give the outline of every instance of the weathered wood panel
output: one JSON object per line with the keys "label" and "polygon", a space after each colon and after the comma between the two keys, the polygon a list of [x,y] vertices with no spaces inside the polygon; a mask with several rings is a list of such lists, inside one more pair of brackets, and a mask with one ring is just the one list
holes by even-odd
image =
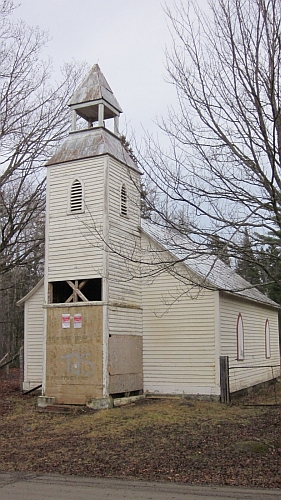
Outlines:
{"label": "weathered wood panel", "polygon": [[221,387],[220,396],[220,401],[223,403],[229,403],[230,401],[230,397],[229,376],[229,360],[228,356],[220,356],[220,389]]}
{"label": "weathered wood panel", "polygon": [[138,336],[114,335],[109,338],[109,374],[111,375],[142,372],[142,338]]}
{"label": "weathered wood panel", "polygon": [[109,394],[141,390],[143,389],[142,364],[142,337],[130,335],[112,335],[109,339],[109,357],[108,361],[109,381]]}
{"label": "weathered wood panel", "polygon": [[[102,397],[102,388],[103,384],[102,379],[102,357],[103,353],[102,338],[102,306],[96,306],[56,307],[51,307],[47,309],[47,331],[46,354],[46,396],[52,396],[56,397],[56,402],[62,404],[85,404],[87,400]],[[62,328],[62,314],[70,314],[70,328]],[[82,314],[82,324],[81,328],[74,328],[74,323],[73,319],[75,314]]]}
{"label": "weathered wood panel", "polygon": [[[280,365],[278,324],[278,315],[277,310],[258,304],[252,303],[248,301],[226,295],[222,293],[220,299],[220,316],[221,338],[221,355],[225,356],[229,356],[230,374],[230,391],[233,392],[268,380],[280,373],[280,369],[276,368],[272,370],[271,366]],[[237,361],[237,334],[236,332],[237,320],[239,313],[242,315],[244,330],[244,361]],[[265,324],[267,319],[269,320],[270,334],[271,358],[266,359],[265,346]],[[254,369],[242,369],[247,366],[258,366]],[[268,369],[263,367],[268,365]]]}
{"label": "weathered wood panel", "polygon": [[111,375],[109,379],[109,393],[112,394],[129,393],[127,392],[142,391],[143,389],[143,377],[142,372],[138,373],[128,374],[123,374]]}

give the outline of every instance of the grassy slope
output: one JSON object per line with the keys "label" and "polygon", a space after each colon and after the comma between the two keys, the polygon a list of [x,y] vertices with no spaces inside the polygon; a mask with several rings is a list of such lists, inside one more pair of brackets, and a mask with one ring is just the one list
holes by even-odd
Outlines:
{"label": "grassy slope", "polygon": [[[22,396],[17,389],[17,379],[4,377],[2,372],[0,382],[0,471],[20,470],[24,471],[65,473],[89,476],[117,477],[188,482],[195,484],[221,484],[268,487],[281,487],[281,407],[244,407],[243,403],[262,402],[273,402],[273,389],[262,391],[253,397],[238,400],[229,406],[214,403],[176,399],[149,400],[125,407],[97,412],[81,409],[69,414],[49,414],[35,412],[36,396]],[[281,403],[281,382],[277,387],[277,399]]]}

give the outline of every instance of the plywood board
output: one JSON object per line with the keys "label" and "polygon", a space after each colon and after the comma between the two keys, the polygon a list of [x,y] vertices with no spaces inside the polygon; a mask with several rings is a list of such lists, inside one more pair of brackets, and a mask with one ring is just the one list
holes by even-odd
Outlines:
{"label": "plywood board", "polygon": [[[60,404],[85,404],[88,399],[98,398],[102,397],[102,355],[103,351],[102,342],[102,306],[87,306],[67,307],[67,304],[65,308],[57,307],[52,307],[47,309],[47,332],[46,355],[46,396],[52,396],[56,397],[56,402]],[[62,314],[70,314],[70,328],[62,328]],[[74,328],[74,315],[81,314],[82,318],[81,328]]]}
{"label": "plywood board", "polygon": [[137,373],[142,371],[142,337],[138,336],[130,335],[111,335],[109,339],[109,374],[111,375],[131,373]]}
{"label": "plywood board", "polygon": [[137,373],[138,374],[115,375],[109,377],[109,394],[115,394],[124,393],[134,391],[143,391],[143,378],[142,373]]}
{"label": "plywood board", "polygon": [[108,366],[109,374],[109,394],[141,390],[143,389],[142,364],[142,337],[131,335],[111,335],[109,339],[109,362]]}

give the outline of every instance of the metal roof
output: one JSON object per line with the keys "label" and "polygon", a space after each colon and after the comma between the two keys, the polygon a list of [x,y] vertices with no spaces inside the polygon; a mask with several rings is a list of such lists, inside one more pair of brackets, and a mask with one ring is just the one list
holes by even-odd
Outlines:
{"label": "metal roof", "polygon": [[174,257],[181,262],[197,275],[198,279],[198,285],[207,288],[226,292],[244,298],[267,305],[275,307],[280,307],[279,305],[255,288],[217,257],[206,253],[206,249],[197,246],[186,237],[168,229],[163,228],[146,220],[142,220],[141,225],[143,231],[152,239],[159,244]]}
{"label": "metal roof", "polygon": [[126,150],[118,137],[107,129],[103,127],[95,127],[90,129],[86,129],[70,133],[66,139],[47,163],[47,166],[76,160],[84,158],[88,158],[108,154],[130,167],[136,171],[139,172],[137,165]]}
{"label": "metal roof", "polygon": [[78,104],[93,103],[96,101],[104,100],[117,111],[117,114],[122,113],[122,109],[114,95],[108,83],[100,69],[97,63],[92,68],[88,75],[78,88],[74,93],[68,104],[71,108],[72,107],[76,108]]}
{"label": "metal roof", "polygon": [[[276,308],[280,308],[279,304],[276,303],[263,294],[240,276],[228,266],[215,256],[201,253],[201,249],[189,241],[188,238],[177,234],[170,230],[164,229],[152,223],[142,219],[141,224],[142,231],[150,238],[161,246],[164,250],[169,252],[174,257],[181,262],[197,276],[198,280],[198,285],[210,289],[222,291],[236,296]],[[21,305],[33,295],[43,284],[43,277],[39,282],[27,295],[17,302],[17,305]],[[153,252],[153,260],[155,263],[155,252]]]}

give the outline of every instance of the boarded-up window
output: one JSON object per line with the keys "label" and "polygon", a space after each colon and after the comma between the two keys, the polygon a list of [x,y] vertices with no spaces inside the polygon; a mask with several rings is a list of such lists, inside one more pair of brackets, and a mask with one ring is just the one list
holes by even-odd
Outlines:
{"label": "boarded-up window", "polygon": [[236,333],[237,335],[237,360],[244,360],[244,330],[243,321],[241,313],[239,313],[237,321]]}
{"label": "boarded-up window", "polygon": [[120,206],[120,211],[121,215],[126,216],[128,215],[128,211],[127,196],[127,191],[125,183],[124,185],[123,183],[121,187]]}
{"label": "boarded-up window", "polygon": [[71,189],[70,200],[70,211],[73,213],[82,211],[83,207],[83,191],[81,182],[77,179],[72,183]]}
{"label": "boarded-up window", "polygon": [[[73,282],[61,281],[49,283],[49,303],[60,303],[79,302],[83,301],[83,297],[79,295],[80,290],[87,301],[102,301],[102,278],[92,278],[94,279],[82,280],[74,280]],[[71,282],[74,286],[74,290],[71,284]],[[78,292],[75,292],[75,287]]]}
{"label": "boarded-up window", "polygon": [[270,341],[270,331],[269,320],[267,319],[265,323],[265,356],[268,360],[271,356]]}

